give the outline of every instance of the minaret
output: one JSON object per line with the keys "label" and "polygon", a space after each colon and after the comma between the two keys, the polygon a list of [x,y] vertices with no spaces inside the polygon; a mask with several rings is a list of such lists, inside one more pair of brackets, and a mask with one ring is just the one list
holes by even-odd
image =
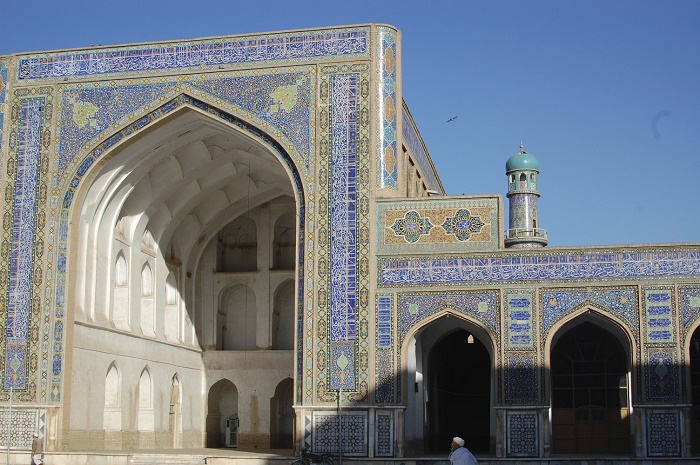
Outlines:
{"label": "minaret", "polygon": [[538,208],[538,199],[540,195],[537,189],[537,179],[539,172],[539,162],[534,156],[524,151],[521,142],[520,151],[508,159],[506,163],[506,173],[508,177],[509,227],[505,234],[505,247],[510,248],[524,248],[545,247],[548,243],[547,231],[539,227]]}

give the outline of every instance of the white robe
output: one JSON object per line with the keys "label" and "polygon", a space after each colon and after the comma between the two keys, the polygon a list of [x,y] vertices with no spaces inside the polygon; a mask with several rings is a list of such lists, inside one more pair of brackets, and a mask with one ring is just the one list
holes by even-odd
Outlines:
{"label": "white robe", "polygon": [[460,447],[452,451],[448,457],[452,465],[477,465],[477,460],[468,449],[464,447]]}

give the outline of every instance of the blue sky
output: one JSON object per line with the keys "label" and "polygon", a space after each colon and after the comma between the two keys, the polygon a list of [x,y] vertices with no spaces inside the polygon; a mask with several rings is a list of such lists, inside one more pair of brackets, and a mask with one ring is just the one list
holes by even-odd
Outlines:
{"label": "blue sky", "polygon": [[201,0],[194,2],[150,0],[116,2],[5,0],[0,2],[2,22],[0,54],[252,33],[372,22],[390,24],[402,30],[403,95],[421,131],[448,194],[502,194],[506,192],[505,160],[519,149],[520,142],[540,160],[540,225],[549,231],[551,246],[687,242],[700,241],[700,209],[697,202],[700,172],[700,1],[500,1],[398,0],[341,2],[327,1],[270,1],[250,2]]}

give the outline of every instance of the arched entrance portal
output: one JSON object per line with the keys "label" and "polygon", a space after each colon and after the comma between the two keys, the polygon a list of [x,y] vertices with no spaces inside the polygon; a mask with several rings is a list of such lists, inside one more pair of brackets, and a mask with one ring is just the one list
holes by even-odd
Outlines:
{"label": "arched entrance portal", "polygon": [[691,423],[692,447],[693,454],[700,454],[700,327],[694,331],[691,338],[690,347],[690,371],[692,406],[690,419]]}
{"label": "arched entrance portal", "polygon": [[491,366],[489,354],[485,346],[471,333],[464,329],[458,329],[446,335],[434,345],[429,355],[428,378],[428,401],[426,405],[428,417],[428,451],[433,452],[444,452],[449,446],[452,437],[460,436],[465,439],[467,447],[476,452],[488,452],[490,433],[490,384]]}
{"label": "arched entrance portal", "polygon": [[553,450],[554,454],[626,454],[630,452],[629,392],[627,352],[617,338],[596,324],[585,321],[562,334],[553,345],[551,357],[552,418]]}

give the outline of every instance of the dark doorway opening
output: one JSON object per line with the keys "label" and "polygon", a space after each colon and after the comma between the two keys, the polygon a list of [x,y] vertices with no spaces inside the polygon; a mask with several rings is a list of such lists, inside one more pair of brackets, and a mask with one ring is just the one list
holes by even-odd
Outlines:
{"label": "dark doorway opening", "polygon": [[459,436],[465,439],[465,446],[474,452],[489,452],[490,447],[491,371],[490,355],[486,347],[471,333],[461,328],[447,335],[435,344],[429,355],[429,385],[426,405],[428,417],[428,432],[426,448],[428,452],[448,452],[452,437]]}
{"label": "dark doorway opening", "polygon": [[692,399],[691,422],[691,443],[693,454],[700,454],[700,328],[697,328],[691,337],[690,348],[691,393]]}
{"label": "dark doorway opening", "polygon": [[552,418],[553,452],[557,454],[629,454],[631,449],[628,396],[628,369],[627,354],[619,340],[601,327],[589,322],[584,322],[563,334],[554,345],[551,354]]}

